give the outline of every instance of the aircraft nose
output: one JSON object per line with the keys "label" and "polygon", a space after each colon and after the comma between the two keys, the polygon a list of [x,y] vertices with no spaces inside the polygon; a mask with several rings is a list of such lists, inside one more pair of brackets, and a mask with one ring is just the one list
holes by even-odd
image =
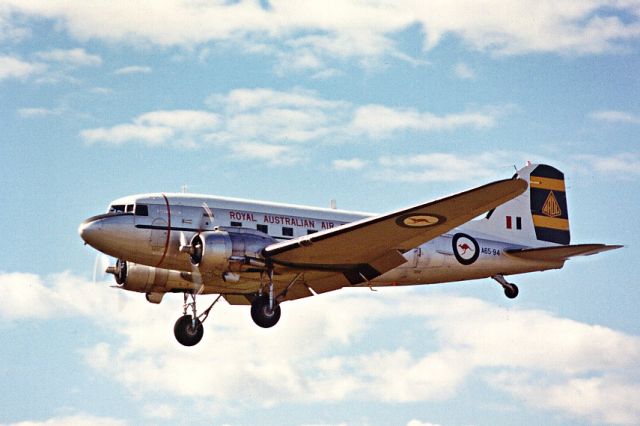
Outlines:
{"label": "aircraft nose", "polygon": [[80,236],[83,240],[87,244],[94,246],[96,240],[102,229],[102,220],[90,218],[85,221],[79,226],[78,231]]}

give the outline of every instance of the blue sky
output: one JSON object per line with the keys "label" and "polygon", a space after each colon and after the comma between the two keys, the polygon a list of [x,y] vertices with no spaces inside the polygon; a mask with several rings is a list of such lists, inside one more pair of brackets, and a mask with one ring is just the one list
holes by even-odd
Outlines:
{"label": "blue sky", "polygon": [[[0,0],[0,170],[2,202],[0,280],[0,424],[204,424],[373,425],[640,424],[640,351],[637,214],[640,203],[640,72],[640,1],[535,2],[275,1],[246,2],[132,1],[91,2]],[[179,190],[185,184],[194,192],[321,206],[336,198],[339,208],[380,212],[411,205],[512,175],[526,161],[550,163],[566,172],[573,242],[625,244],[625,249],[567,263],[563,270],[512,277],[522,292],[515,302],[505,299],[500,288],[490,280],[380,291],[350,289],[285,305],[279,326],[265,331],[254,326],[245,307],[217,306],[206,325],[203,342],[194,348],[179,347],[170,331],[182,305],[180,296],[169,296],[158,306],[148,304],[142,295],[116,291],[105,276],[93,283],[95,252],[81,244],[76,227],[86,217],[103,212],[112,199],[132,193]]]}

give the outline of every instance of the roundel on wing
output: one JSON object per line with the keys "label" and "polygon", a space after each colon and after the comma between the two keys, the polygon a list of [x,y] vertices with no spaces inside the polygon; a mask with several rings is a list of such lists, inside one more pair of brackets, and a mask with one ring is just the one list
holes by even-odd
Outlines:
{"label": "roundel on wing", "polygon": [[463,233],[458,233],[453,236],[452,242],[454,255],[459,262],[464,265],[471,265],[478,259],[480,252],[478,242],[472,237]]}
{"label": "roundel on wing", "polygon": [[411,228],[423,228],[435,225],[441,223],[445,221],[444,217],[439,215],[426,213],[413,213],[400,216],[396,219],[396,223],[401,226]]}

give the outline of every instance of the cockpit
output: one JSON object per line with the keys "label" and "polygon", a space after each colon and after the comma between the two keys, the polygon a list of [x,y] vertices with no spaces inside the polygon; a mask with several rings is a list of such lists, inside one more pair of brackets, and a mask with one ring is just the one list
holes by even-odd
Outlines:
{"label": "cockpit", "polygon": [[114,204],[110,205],[107,213],[111,214],[132,213],[137,216],[148,216],[148,205],[144,204]]}

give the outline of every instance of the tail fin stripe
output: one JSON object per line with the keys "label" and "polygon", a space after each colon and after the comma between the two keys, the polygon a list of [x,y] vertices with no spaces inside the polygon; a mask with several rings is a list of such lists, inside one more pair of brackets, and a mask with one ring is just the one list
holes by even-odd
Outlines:
{"label": "tail fin stripe", "polygon": [[540,227],[552,229],[556,229],[565,231],[569,231],[569,222],[567,219],[546,217],[547,216],[532,215],[534,225],[537,227]]}
{"label": "tail fin stripe", "polygon": [[542,189],[565,192],[565,184],[563,180],[557,179],[547,178],[535,176],[531,176],[530,186],[531,188]]}

